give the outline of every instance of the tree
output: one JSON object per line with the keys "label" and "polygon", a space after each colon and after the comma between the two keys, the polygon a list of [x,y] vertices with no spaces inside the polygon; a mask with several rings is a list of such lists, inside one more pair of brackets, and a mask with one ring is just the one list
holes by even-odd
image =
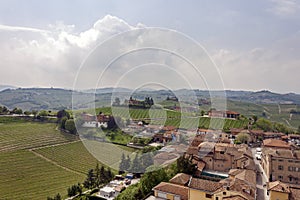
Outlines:
{"label": "tree", "polygon": [[8,107],[2,106],[4,107],[0,106],[0,114],[6,114],[10,111],[6,108]]}
{"label": "tree", "polygon": [[265,131],[271,131],[273,130],[273,126],[271,122],[269,120],[262,118],[258,119],[256,122],[256,126],[261,129]]}
{"label": "tree", "polygon": [[94,172],[93,168],[92,170],[91,168],[88,172],[87,177],[83,184],[85,188],[90,189],[94,188],[96,185],[96,178]]}
{"label": "tree", "polygon": [[177,165],[178,173],[184,173],[192,175],[196,172],[196,164],[193,164],[192,159],[192,157],[186,157],[182,156],[178,159],[177,160]]}
{"label": "tree", "polygon": [[131,160],[128,154],[127,157],[125,161],[124,166],[125,171],[129,170],[130,168]]}
{"label": "tree", "polygon": [[236,140],[240,142],[241,143],[246,143],[247,144],[249,140],[249,135],[246,133],[239,133],[236,138]]}
{"label": "tree", "polygon": [[259,118],[255,115],[253,115],[252,118],[254,122],[255,124],[256,122],[258,119]]}
{"label": "tree", "polygon": [[105,170],[105,178],[106,178],[105,182],[109,182],[110,181],[114,178],[114,174],[112,172],[110,168],[108,168],[106,172]]}
{"label": "tree", "polygon": [[61,129],[65,129],[65,124],[68,119],[66,116],[62,118],[59,122],[59,126]]}
{"label": "tree", "polygon": [[70,114],[65,110],[64,109],[57,112],[57,117],[59,120],[63,118],[63,117],[67,117],[69,119],[70,118]]}
{"label": "tree", "polygon": [[62,199],[60,194],[58,193],[54,198],[54,200],[61,200]]}
{"label": "tree", "polygon": [[119,165],[119,171],[120,173],[124,173],[127,169],[126,168],[126,160],[125,155],[126,154],[122,153],[121,161]]}
{"label": "tree", "polygon": [[65,129],[71,133],[74,134],[76,134],[77,130],[76,132],[76,127],[74,121],[74,119],[68,119],[67,121],[66,119],[65,125]]}
{"label": "tree", "polygon": [[106,182],[106,174],[104,166],[102,165],[100,169],[100,179],[99,180],[100,184],[102,184]]}
{"label": "tree", "polygon": [[39,112],[38,115],[38,116],[43,117],[44,117],[48,116],[48,112],[45,110],[43,110]]}
{"label": "tree", "polygon": [[150,166],[154,164],[153,157],[152,153],[150,152],[146,153],[145,153],[141,155],[140,160],[141,158],[142,168],[142,172],[146,171],[146,169]]}
{"label": "tree", "polygon": [[13,114],[23,114],[23,113],[22,109],[18,108],[14,108],[12,111]]}
{"label": "tree", "polygon": [[201,110],[201,116],[204,116],[205,115],[205,111],[203,110]]}
{"label": "tree", "polygon": [[130,170],[134,173],[141,173],[143,171],[143,167],[139,159],[138,154],[136,154],[136,155],[132,162]]}
{"label": "tree", "polygon": [[27,116],[31,115],[31,112],[29,111],[24,111],[24,114]]}

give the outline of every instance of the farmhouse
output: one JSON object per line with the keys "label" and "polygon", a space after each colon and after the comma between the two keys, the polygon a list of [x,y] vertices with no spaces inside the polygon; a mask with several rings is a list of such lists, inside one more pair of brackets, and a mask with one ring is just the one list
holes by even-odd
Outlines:
{"label": "farmhouse", "polygon": [[211,110],[209,111],[208,112],[208,116],[211,117],[229,118],[236,119],[240,116],[240,114],[236,112],[232,111],[223,111]]}

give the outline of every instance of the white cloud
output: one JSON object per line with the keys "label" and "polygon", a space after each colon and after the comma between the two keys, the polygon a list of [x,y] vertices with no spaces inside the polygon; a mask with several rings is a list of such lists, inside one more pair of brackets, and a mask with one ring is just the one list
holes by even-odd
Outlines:
{"label": "white cloud", "polygon": [[268,0],[271,1],[273,5],[272,6],[269,10],[270,11],[275,14],[282,17],[287,17],[296,14],[298,12],[299,12],[300,7],[297,1],[298,0]]}
{"label": "white cloud", "polygon": [[13,31],[11,32],[26,31],[33,32],[44,33],[49,32],[44,30],[34,28],[26,27],[13,26],[1,25],[0,23],[0,31]]}
{"label": "white cloud", "polygon": [[[126,31],[146,27],[146,26],[140,23],[134,26],[129,24],[123,20],[113,16],[108,15],[99,20],[88,30],[77,33],[74,30],[76,25],[66,25],[62,22],[58,22],[49,26],[48,30],[42,30],[29,27],[19,27],[0,25],[0,61],[0,73],[5,75],[1,77],[1,84],[7,84],[26,87],[34,86],[47,87],[52,86],[59,87],[72,88],[76,73],[83,60],[95,46],[116,34]],[[300,92],[297,84],[300,63],[298,54],[300,45],[300,32],[283,39],[275,41],[270,45],[250,49],[247,51],[238,49],[228,46],[220,48],[216,47],[217,51],[212,53],[212,57],[220,68],[221,74],[225,83],[225,88],[242,89],[270,89],[278,91],[293,91]],[[121,76],[134,66],[148,62],[156,61],[159,63],[174,66],[176,71],[187,77],[191,74],[187,65],[178,59],[162,52],[157,52],[154,54],[132,54],[131,63],[121,59],[115,65],[114,70],[109,71],[109,76],[105,78],[105,82],[113,84],[115,76]],[[108,56],[119,51],[126,51],[126,48],[131,48],[142,44],[173,48],[182,50],[183,54],[187,55],[206,66],[207,63],[203,62],[201,56],[194,54],[193,49],[186,49],[183,42],[181,45],[176,38],[161,37],[153,32],[152,41],[142,37],[136,38],[132,37],[132,43],[125,38],[124,41],[116,41],[115,45],[120,49],[115,49],[111,45],[111,51],[104,52],[103,57]],[[142,81],[151,77],[158,80],[178,80],[172,78],[172,73],[168,74],[162,74],[166,70],[162,68],[162,73],[150,72],[137,77],[133,82]],[[209,74],[206,78],[215,77],[212,71],[203,69],[203,73]],[[87,75],[85,83],[87,87],[94,87],[95,83],[90,84],[90,80]],[[190,79],[196,80],[200,77],[194,73]],[[200,83],[197,88],[204,88]],[[173,72],[174,76],[180,77]],[[130,87],[130,80],[127,81]],[[98,66],[103,66],[98,62]],[[91,75],[99,76],[95,73]],[[180,82],[174,84],[176,84],[180,86]],[[129,47],[125,45],[132,45]]]}
{"label": "white cloud", "polygon": [[263,48],[261,47],[254,48],[247,51],[239,51],[232,49],[221,49],[215,52],[212,57],[220,68],[221,74],[226,88],[253,90],[269,89],[270,90],[280,92],[300,92],[298,87],[299,83],[298,78],[300,62],[299,58],[297,55],[300,50],[300,32],[284,39],[279,40],[268,46]]}
{"label": "white cloud", "polygon": [[1,53],[0,74],[7,74],[1,78],[0,84],[9,83],[14,85],[27,86],[55,86],[71,88],[74,80],[75,74],[82,61],[92,48],[96,46],[100,42],[118,33],[135,28],[119,18],[108,15],[97,21],[91,29],[78,33],[74,33],[74,25],[66,25],[61,22],[55,24],[49,25],[49,30],[44,30],[28,27],[18,27],[14,26],[0,25],[0,40],[1,44],[0,49]]}

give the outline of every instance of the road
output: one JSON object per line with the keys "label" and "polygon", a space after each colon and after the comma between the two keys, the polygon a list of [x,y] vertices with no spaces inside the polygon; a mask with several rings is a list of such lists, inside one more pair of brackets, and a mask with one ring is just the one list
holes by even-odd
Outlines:
{"label": "road", "polygon": [[257,171],[258,171],[257,176],[257,195],[257,200],[269,200],[269,196],[267,194],[267,190],[266,185],[264,188],[264,184],[265,186],[268,179],[264,172],[260,163],[260,161],[255,158],[256,148],[252,148],[252,152],[253,156]]}

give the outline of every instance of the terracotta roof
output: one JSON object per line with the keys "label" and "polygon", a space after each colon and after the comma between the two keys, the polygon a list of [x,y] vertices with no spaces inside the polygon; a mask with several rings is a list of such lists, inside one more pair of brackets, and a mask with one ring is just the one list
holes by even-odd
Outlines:
{"label": "terracotta roof", "polygon": [[234,191],[238,192],[244,196],[245,196],[247,200],[254,200],[255,198],[256,189],[256,185],[254,185],[245,180],[241,180],[241,179],[236,178],[232,181],[231,182],[229,188],[230,191]]}
{"label": "terracotta roof", "polygon": [[253,170],[241,169],[232,169],[229,171],[229,175],[235,176],[234,177],[235,179],[239,179],[245,181],[246,181],[251,184],[252,184],[252,186],[256,187],[256,174]]}
{"label": "terracotta roof", "polygon": [[291,192],[288,184],[283,183],[279,181],[274,181],[276,182],[271,182],[267,183],[267,186],[268,190],[279,192],[285,193],[289,193]]}
{"label": "terracotta roof", "polygon": [[163,152],[161,152],[154,156],[154,163],[158,165],[167,164],[175,161],[175,159],[176,159],[181,156],[180,155],[175,153]]}
{"label": "terracotta roof", "polygon": [[247,199],[239,195],[231,195],[233,196],[223,197],[223,200],[247,200]]}
{"label": "terracotta roof", "polygon": [[261,135],[265,132],[262,130],[250,130],[250,133],[258,135]]}
{"label": "terracotta roof", "polygon": [[186,152],[186,153],[190,155],[194,155],[198,156],[198,147],[189,147]]}
{"label": "terracotta roof", "polygon": [[292,187],[290,187],[290,192],[291,190],[290,196],[290,200],[296,200],[300,199],[300,188]]}
{"label": "terracotta roof", "polygon": [[281,140],[275,139],[267,139],[263,140],[263,145],[266,147],[271,147],[284,148],[289,149],[290,147],[290,145],[286,142]]}
{"label": "terracotta roof", "polygon": [[206,163],[201,160],[198,160],[194,159],[192,160],[193,164],[196,164],[197,166],[197,170],[201,171],[202,172],[205,167]]}
{"label": "terracotta roof", "polygon": [[266,136],[284,136],[285,134],[284,133],[270,132],[264,132],[263,135]]}
{"label": "terracotta roof", "polygon": [[276,157],[285,158],[291,159],[300,160],[300,151],[298,150],[294,150],[294,151],[287,149],[281,149],[267,148],[263,148],[262,150],[262,154],[265,155],[270,155],[276,158]]}
{"label": "terracotta roof", "polygon": [[193,189],[200,190],[208,192],[214,192],[223,186],[223,184],[218,182],[211,181],[197,178],[192,178],[190,182],[189,187]]}
{"label": "terracotta roof", "polygon": [[156,190],[172,194],[175,194],[180,196],[182,200],[188,200],[188,187],[183,186],[171,183],[161,182],[161,183],[154,187],[153,190]]}
{"label": "terracotta roof", "polygon": [[180,173],[176,174],[172,179],[171,178],[169,182],[172,183],[180,185],[187,185],[191,177],[192,176],[184,173]]}
{"label": "terracotta roof", "polygon": [[239,113],[234,111],[226,111],[226,114],[234,114],[239,115]]}

